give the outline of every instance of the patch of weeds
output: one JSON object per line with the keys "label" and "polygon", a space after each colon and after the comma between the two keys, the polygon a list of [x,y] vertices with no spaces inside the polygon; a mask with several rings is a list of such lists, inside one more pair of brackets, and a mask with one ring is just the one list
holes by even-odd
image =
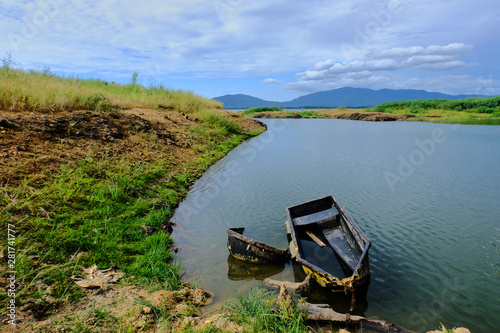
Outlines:
{"label": "patch of weeds", "polygon": [[160,326],[165,326],[171,329],[171,322],[181,315],[172,312],[170,307],[164,305],[158,306],[153,306],[151,302],[147,301],[137,300],[137,303],[143,306],[150,308],[155,321],[155,322],[160,324]]}
{"label": "patch of weeds", "polygon": [[441,329],[443,333],[454,333],[454,329],[447,329],[441,322],[441,326],[440,330]]}
{"label": "patch of weeds", "polygon": [[260,112],[273,111],[281,111],[283,110],[279,107],[253,107],[242,111],[242,114],[252,114]]}
{"label": "patch of weeds", "polygon": [[427,110],[419,109],[411,109],[406,112],[409,114],[425,114],[429,112]]}
{"label": "patch of weeds", "polygon": [[94,308],[96,309],[91,310],[91,319],[93,320],[93,324],[96,326],[101,327],[112,324],[117,323],[118,320],[113,316],[109,313],[111,312],[98,308]]}
{"label": "patch of weeds", "polygon": [[317,117],[317,112],[313,111],[303,111],[299,113],[299,115],[305,118],[310,118]]}
{"label": "patch of weeds", "polygon": [[175,290],[179,288],[180,284],[180,275],[181,265],[175,262],[170,263],[171,255],[169,248],[172,243],[172,238],[167,234],[161,232],[148,237],[140,244],[140,248],[138,250],[140,254],[136,256],[134,261],[129,269],[129,273],[135,276],[140,281],[151,279],[156,279],[160,281],[164,281],[168,286],[168,290]]}
{"label": "patch of weeds", "polygon": [[84,106],[90,110],[101,111],[108,110],[109,106],[110,100],[107,98],[101,93],[95,93],[86,97],[85,101],[83,103]]}
{"label": "patch of weeds", "polygon": [[197,328],[190,322],[189,322],[185,324],[183,328],[183,332],[192,333],[223,333],[224,331],[212,323],[201,328]]}
{"label": "patch of weeds", "polygon": [[238,290],[236,294],[237,298],[237,303],[231,300],[224,307],[226,317],[235,322],[243,326],[249,327],[254,332],[304,332],[307,330],[305,313],[294,304],[285,304],[276,302],[274,293],[268,292],[259,288],[252,288],[248,297],[244,298]]}
{"label": "patch of weeds", "polygon": [[213,128],[218,130],[222,130],[221,134],[225,135],[230,134],[236,134],[241,132],[240,126],[237,122],[230,118],[225,116],[219,112],[215,110],[211,109],[204,109],[199,111],[197,115],[204,124],[208,125]]}

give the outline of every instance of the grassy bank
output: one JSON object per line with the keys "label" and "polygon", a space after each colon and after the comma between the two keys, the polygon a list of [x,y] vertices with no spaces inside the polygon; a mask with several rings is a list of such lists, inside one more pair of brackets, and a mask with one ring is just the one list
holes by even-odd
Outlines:
{"label": "grassy bank", "polygon": [[[5,65],[0,71],[0,138],[3,147],[0,178],[0,216],[2,244],[11,246],[13,252],[2,252],[4,260],[16,258],[13,268],[16,273],[15,303],[18,310],[18,323],[44,320],[69,304],[76,304],[92,295],[74,283],[71,276],[82,276],[82,269],[96,264],[99,269],[116,267],[126,273],[121,283],[144,287],[150,290],[177,290],[181,288],[182,266],[174,260],[171,251],[172,239],[169,233],[169,219],[193,182],[211,165],[242,141],[265,130],[264,126],[250,119],[222,110],[220,104],[189,92],[165,89],[161,87],[145,88],[134,84],[122,85],[101,81],[58,77],[47,71],[18,70]],[[3,307],[0,314],[3,324],[10,298],[2,292],[0,298]],[[10,273],[3,264],[0,277],[5,286]],[[13,234],[12,241],[6,237]]]}
{"label": "grassy bank", "polygon": [[366,110],[369,112],[377,112],[399,114],[408,114],[415,115],[414,121],[425,121],[442,122],[466,124],[475,124],[496,125],[500,125],[500,96],[462,99],[457,100],[435,99],[387,102]]}
{"label": "grassy bank", "polygon": [[[467,124],[494,125],[500,125],[500,96],[495,97],[473,98],[458,100],[435,99],[387,102],[371,108],[363,109],[350,109],[342,108],[319,110],[304,110],[298,111],[276,110],[264,110],[260,108],[253,108],[243,111],[242,113],[251,117],[264,118],[323,118],[365,120],[381,121],[384,118],[392,120],[402,120],[446,123]],[[370,114],[381,114],[386,116],[375,117],[377,116],[369,117]],[[359,114],[362,116],[354,115],[352,114]]]}
{"label": "grassy bank", "polygon": [[52,112],[72,110],[98,110],[109,111],[133,107],[154,108],[163,107],[186,113],[198,113],[205,109],[221,109],[221,103],[201,97],[191,92],[180,90],[166,89],[161,86],[146,88],[136,84],[133,76],[131,80],[131,84],[123,85],[101,80],[83,80],[76,78],[64,78],[56,76],[47,69],[42,71],[17,69],[13,68],[4,59],[4,65],[0,70],[0,109],[36,112]]}

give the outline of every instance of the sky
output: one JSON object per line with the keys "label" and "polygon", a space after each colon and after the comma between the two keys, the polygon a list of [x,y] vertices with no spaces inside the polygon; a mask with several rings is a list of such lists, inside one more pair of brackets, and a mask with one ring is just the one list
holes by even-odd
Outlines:
{"label": "sky", "polygon": [[125,0],[0,0],[0,59],[11,59],[17,67],[40,69],[48,68],[57,75],[84,78],[94,78],[121,83],[130,83],[134,72],[140,73],[136,82],[145,86],[160,85],[168,88],[189,90],[210,98],[228,94],[242,93],[268,100],[285,101],[310,93],[345,87],[356,87],[376,89],[420,89],[451,94],[500,95],[500,2],[493,0],[298,0],[294,1],[230,0],[152,0],[145,2]]}

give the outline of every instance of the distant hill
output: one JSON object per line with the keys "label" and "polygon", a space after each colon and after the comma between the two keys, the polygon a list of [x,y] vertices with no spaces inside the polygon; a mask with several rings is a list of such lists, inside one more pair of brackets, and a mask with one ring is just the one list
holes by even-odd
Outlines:
{"label": "distant hill", "polygon": [[375,90],[364,88],[350,88],[346,87],[327,91],[318,92],[302,96],[287,102],[278,102],[268,101],[247,95],[241,94],[220,96],[213,99],[224,103],[224,108],[228,109],[235,108],[266,107],[276,106],[284,108],[298,108],[303,107],[307,108],[332,107],[369,107],[378,105],[385,102],[401,100],[430,99],[459,99],[473,97],[478,97],[475,95],[450,95],[422,90],[414,90],[410,89],[402,90],[383,89],[379,90]]}
{"label": "distant hill", "polygon": [[269,107],[276,106],[283,103],[263,100],[252,96],[241,94],[235,94],[233,95],[226,95],[214,98],[213,99],[221,102],[224,104],[224,108],[229,109],[236,109],[240,108],[245,109],[255,106],[264,107]]}

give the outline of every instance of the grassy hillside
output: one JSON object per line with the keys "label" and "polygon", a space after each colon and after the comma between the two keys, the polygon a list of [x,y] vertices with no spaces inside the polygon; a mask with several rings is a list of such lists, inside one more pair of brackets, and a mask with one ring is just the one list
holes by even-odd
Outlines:
{"label": "grassy hillside", "polygon": [[[1,157],[0,184],[1,232],[4,242],[12,234],[9,245],[14,251],[1,253],[4,258],[14,258],[17,283],[15,303],[20,309],[17,320],[27,323],[45,319],[68,304],[76,304],[90,295],[75,284],[70,276],[81,274],[83,268],[96,264],[100,270],[116,266],[126,274],[122,282],[154,289],[176,290],[181,287],[181,265],[172,260],[169,219],[192,183],[212,164],[240,142],[265,130],[263,125],[254,120],[223,110],[220,104],[185,91],[165,89],[161,87],[145,88],[134,84],[120,85],[103,81],[56,77],[49,72],[19,70],[4,66],[0,71],[0,131]],[[6,313],[9,299],[5,293],[0,293],[2,319]],[[9,273],[4,269],[0,274],[0,279],[5,283]]]}
{"label": "grassy hillside", "polygon": [[[122,85],[100,80],[83,80],[75,78],[62,78],[54,75],[48,70],[41,71],[14,69],[9,66],[5,65],[0,69],[0,110],[14,110],[48,112],[54,112],[80,109],[93,110],[102,110],[106,111],[126,107],[130,108],[134,107],[155,108],[159,105],[172,108],[178,111],[187,113],[198,112],[204,108],[223,108],[219,102],[203,98],[187,91],[167,89],[160,87],[145,88],[137,84]],[[134,77],[130,80],[134,82]]]}

